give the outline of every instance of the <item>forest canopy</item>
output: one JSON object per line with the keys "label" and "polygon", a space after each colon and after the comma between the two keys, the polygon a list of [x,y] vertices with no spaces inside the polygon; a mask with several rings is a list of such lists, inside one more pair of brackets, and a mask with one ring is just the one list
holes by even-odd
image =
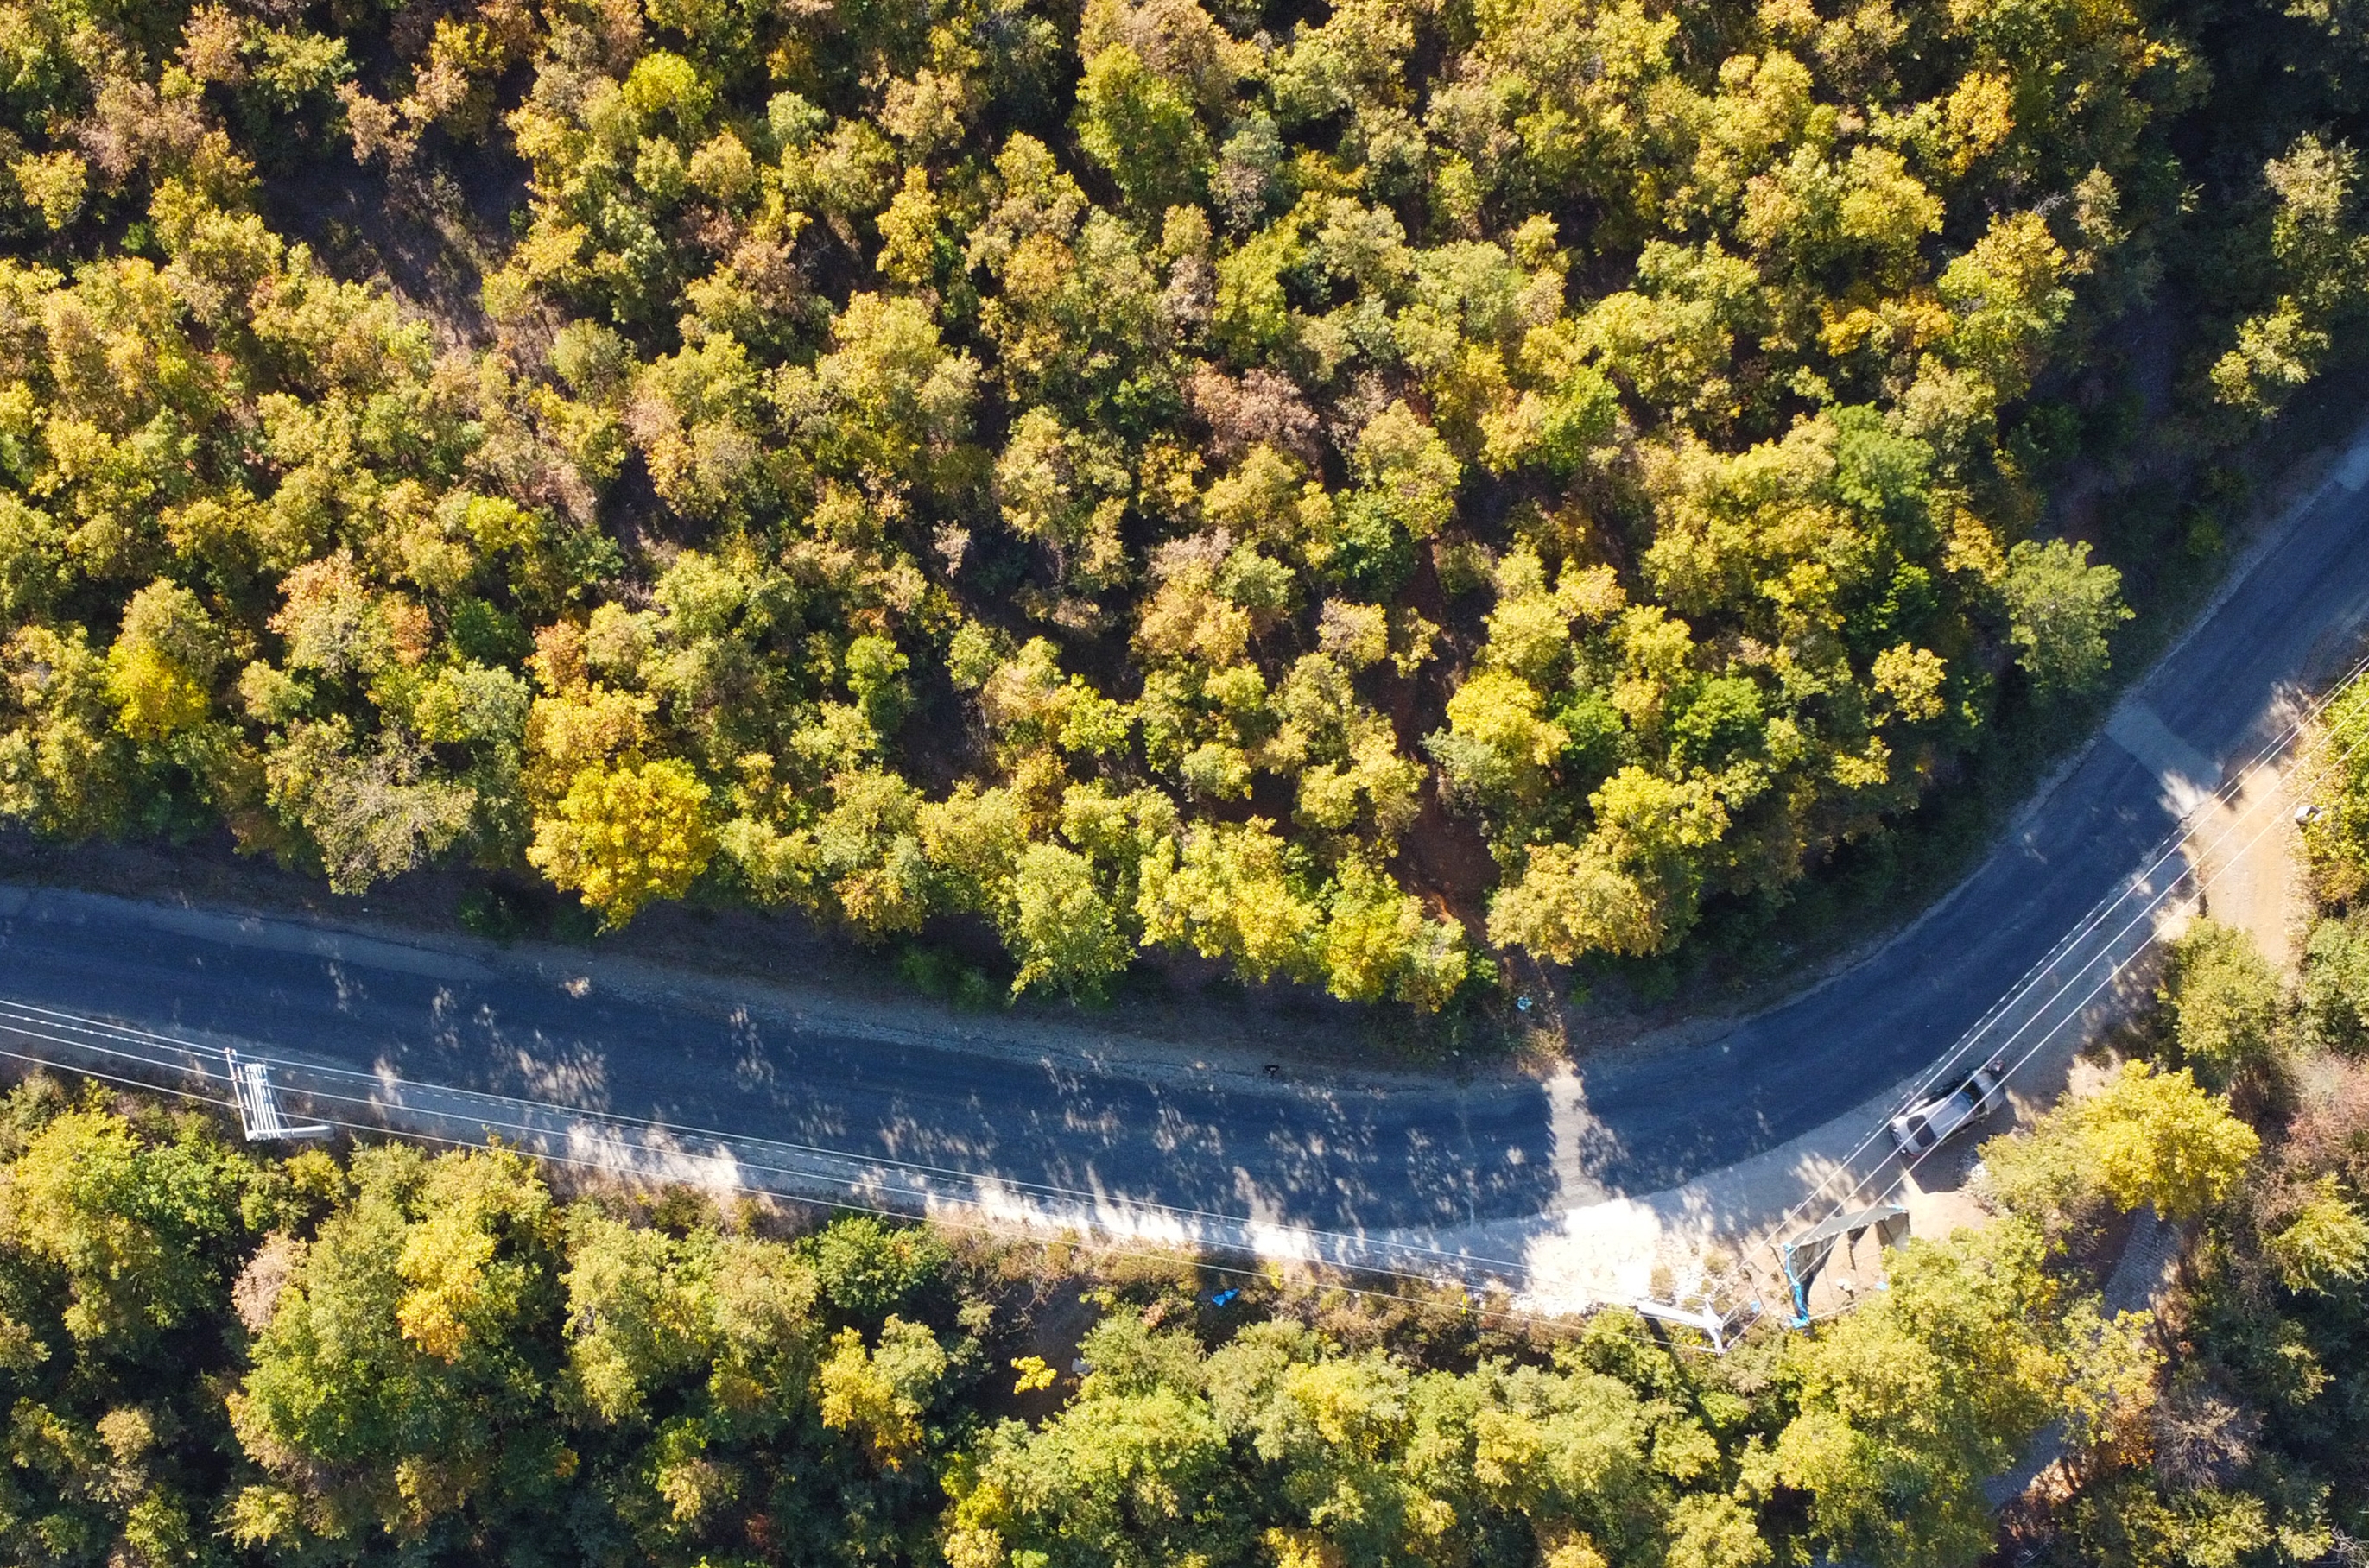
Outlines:
{"label": "forest canopy", "polygon": [[[2101,334],[2156,297],[2191,191],[2177,143],[2216,77],[2178,19],[2123,0],[1648,6],[1634,0],[1347,0],[1333,8],[1007,0],[831,6],[742,0],[91,5],[9,0],[0,10],[0,814],[53,837],[226,830],[349,894],[437,860],[533,869],[613,923],[693,892],[795,909],[874,939],[956,917],[993,927],[1023,988],[1093,990],[1152,945],[1371,1001],[1438,1008],[1507,949],[1558,961],[1669,952],[1717,898],[1778,898],[1837,846],[1910,811],[2019,704],[2044,706],[2099,686],[2124,607],[2118,568],[2047,530],[2048,481],[2100,398]],[[2313,136],[2211,167],[2245,256],[2188,325],[2192,424],[2267,414],[2316,370],[2357,292],[2352,150]],[[472,271],[441,294],[304,223],[356,187],[437,192]],[[479,208],[508,216],[490,243],[464,234]]]}

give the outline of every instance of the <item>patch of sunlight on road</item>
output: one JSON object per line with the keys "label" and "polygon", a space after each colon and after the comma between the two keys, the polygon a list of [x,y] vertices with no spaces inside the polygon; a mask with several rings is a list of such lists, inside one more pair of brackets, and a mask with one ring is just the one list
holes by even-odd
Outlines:
{"label": "patch of sunlight on road", "polygon": [[1646,1295],[1657,1266],[1683,1273],[1699,1265],[1711,1252],[1768,1230],[1804,1192],[1813,1191],[1833,1174],[1890,1104],[1889,1092],[1790,1141],[1682,1186],[1636,1197],[1598,1197],[1564,1208],[1558,1224],[1531,1237],[1525,1259],[1529,1282],[1522,1300],[1534,1310],[1565,1312]]}
{"label": "patch of sunlight on road", "polygon": [[1089,1201],[1048,1205],[1041,1194],[1027,1192],[990,1175],[969,1178],[969,1185],[960,1196],[932,1196],[925,1207],[933,1217],[956,1225],[977,1225],[983,1219],[991,1225],[1035,1232],[1074,1232],[1089,1229],[1124,1240],[1163,1247],[1187,1247],[1206,1240],[1202,1228],[1176,1211],[1141,1205],[1112,1194],[1096,1180]]}
{"label": "patch of sunlight on road", "polygon": [[[1909,1235],[1938,1237],[1986,1218],[1968,1186],[1980,1141],[2054,1104],[2070,1080],[2088,1083],[2102,1071],[2076,1056],[2100,1023],[2094,1010],[2060,1005],[2037,1011],[2066,1022],[2022,1066],[2008,1109],[2002,1109],[1928,1160],[1916,1175],[1902,1175],[1880,1130],[1914,1080],[1892,1086],[1805,1134],[1681,1186],[1636,1196],[1613,1196],[1585,1176],[1578,1153],[1604,1135],[1585,1105],[1583,1076],[1566,1070],[1549,1082],[1558,1177],[1572,1164],[1556,1213],[1521,1235],[1525,1284],[1517,1299],[1526,1310],[1548,1313],[1575,1312],[1646,1295],[1657,1267],[1684,1277],[1719,1252],[1739,1254],[1745,1278],[1772,1307],[1785,1297],[1774,1244],[1835,1207],[1836,1197],[1789,1219],[1808,1194],[1839,1194],[1850,1184],[1834,1179],[1847,1169],[1877,1173],[1858,1202],[1871,1203],[1886,1194],[1909,1210]],[[2169,914],[2167,924],[2184,918],[2184,905]]]}
{"label": "patch of sunlight on road", "polygon": [[2183,820],[2211,798],[2222,781],[2222,768],[2169,727],[2151,706],[2134,693],[2118,705],[2104,727],[2106,736],[2155,775],[2160,787],[2162,803],[2174,818]]}
{"label": "patch of sunlight on road", "polygon": [[735,1152],[728,1145],[714,1144],[704,1150],[688,1149],[663,1128],[629,1128],[613,1125],[577,1121],[565,1128],[564,1159],[583,1167],[626,1174],[640,1180],[693,1187],[721,1198],[748,1189],[751,1183]]}
{"label": "patch of sunlight on road", "polygon": [[1648,1293],[1654,1267],[1685,1249],[1691,1239],[1673,1231],[1667,1218],[1648,1202],[1615,1197],[1565,1212],[1561,1229],[1538,1235],[1528,1244],[1524,1260],[1528,1283],[1521,1299],[1534,1310],[1577,1311],[1600,1303],[1623,1300]]}
{"label": "patch of sunlight on road", "polygon": [[1551,1162],[1556,1185],[1555,1208],[1569,1210],[1598,1203],[1609,1196],[1608,1190],[1588,1174],[1588,1158],[1610,1142],[1611,1136],[1587,1106],[1583,1078],[1569,1062],[1562,1063],[1543,1085],[1549,1107],[1549,1136],[1551,1147]]}
{"label": "patch of sunlight on road", "polygon": [[1073,1232],[1089,1230],[1117,1240],[1164,1248],[1194,1248],[1213,1245],[1277,1262],[1343,1262],[1325,1243],[1330,1238],[1288,1219],[1276,1200],[1262,1191],[1249,1172],[1237,1168],[1236,1196],[1248,1211],[1247,1218],[1223,1218],[1139,1203],[1111,1193],[1096,1180],[1089,1200],[1082,1203],[1074,1194],[1056,1202],[989,1176],[973,1177],[960,1197],[933,1198],[926,1205],[933,1216],[957,1224],[987,1223],[1033,1232]]}

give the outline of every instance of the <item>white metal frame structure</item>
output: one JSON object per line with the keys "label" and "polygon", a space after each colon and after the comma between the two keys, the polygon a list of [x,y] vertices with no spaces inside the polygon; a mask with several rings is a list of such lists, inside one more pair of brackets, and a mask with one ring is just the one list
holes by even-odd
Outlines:
{"label": "white metal frame structure", "polygon": [[333,1138],[337,1129],[324,1123],[290,1123],[282,1115],[266,1062],[252,1060],[241,1061],[235,1050],[224,1049],[228,1076],[245,1137],[249,1141],[316,1140]]}

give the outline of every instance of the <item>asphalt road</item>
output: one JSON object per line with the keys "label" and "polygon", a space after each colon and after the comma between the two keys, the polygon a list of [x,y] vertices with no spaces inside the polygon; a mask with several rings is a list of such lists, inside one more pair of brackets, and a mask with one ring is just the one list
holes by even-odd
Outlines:
{"label": "asphalt road", "polygon": [[0,997],[175,1033],[238,1037],[260,1048],[437,1083],[915,1162],[1077,1193],[1338,1231],[1448,1232],[1480,1223],[1533,1219],[1585,1197],[1654,1193],[1787,1141],[1932,1062],[2175,826],[2159,766],[2186,755],[2194,773],[2250,754],[2280,727],[2280,699],[2369,614],[2369,496],[2331,485],[2136,693],[2157,719],[2153,769],[2111,740],[2099,743],[1944,904],[1858,967],[1697,1047],[1611,1054],[1585,1064],[1576,1087],[1586,1133],[1574,1136],[1571,1085],[1490,1082],[1463,1087],[1271,1083],[1238,1072],[1139,1077],[1049,1054],[1043,1060],[806,1029],[753,996],[745,1015],[661,1007],[440,952],[351,941],[331,958],[295,940],[223,940],[222,923],[104,898],[34,892],[0,901]]}

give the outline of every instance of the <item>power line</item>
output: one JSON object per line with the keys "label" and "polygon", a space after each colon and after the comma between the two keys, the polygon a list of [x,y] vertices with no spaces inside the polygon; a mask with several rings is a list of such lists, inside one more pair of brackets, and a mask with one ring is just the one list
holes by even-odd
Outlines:
{"label": "power line", "polygon": [[[1013,1223],[1090,1228],[1124,1234],[1122,1227],[1091,1210],[1121,1207],[1129,1218],[1204,1222],[1250,1232],[1235,1242],[1180,1226],[1179,1242],[1256,1252],[1256,1233],[1305,1240],[1315,1259],[1377,1275],[1436,1285],[1438,1278],[1368,1259],[1373,1255],[1429,1256],[1448,1265],[1518,1273],[1521,1265],[1513,1260],[1302,1225],[1264,1222],[1150,1203],[1116,1203],[1103,1195],[1047,1183],[1009,1183],[948,1168],[567,1106],[548,1102],[430,1084],[285,1059],[242,1053],[243,1059],[264,1062],[308,1102],[365,1107],[382,1114],[470,1124],[539,1139],[566,1136],[571,1129],[518,1116],[544,1112],[577,1125],[714,1139],[717,1152],[640,1147],[641,1165],[669,1156],[745,1172],[782,1176],[807,1191],[818,1183],[853,1191],[867,1166],[903,1176],[905,1188],[925,1207],[932,1201],[966,1201],[937,1189],[933,1178],[972,1188],[969,1203],[992,1210],[981,1198],[1003,1188],[1078,1202],[1090,1211],[1070,1219],[1050,1212]],[[189,1042],[142,1029],[22,1002],[0,1001],[0,1028],[22,1037],[166,1071],[210,1077],[209,1053]],[[855,1173],[837,1176],[749,1155],[770,1149],[855,1167]],[[289,1075],[366,1083],[381,1093],[358,1094],[288,1083]],[[451,1111],[398,1100],[391,1108],[384,1092],[406,1089],[465,1103]],[[181,1061],[159,1061],[155,1053],[120,1048],[145,1042],[188,1055]],[[607,1168],[636,1168],[624,1159],[612,1159]],[[323,1116],[341,1127],[368,1125]],[[74,1039],[59,1029],[94,1037]],[[510,1115],[481,1114],[489,1107]]]}
{"label": "power line", "polygon": [[[986,1176],[961,1169],[785,1140],[725,1133],[717,1129],[435,1084],[411,1084],[391,1076],[249,1053],[251,1059],[301,1077],[367,1082],[377,1093],[356,1096],[316,1086],[301,1091],[308,1100],[366,1107],[385,1115],[384,1096],[408,1087],[438,1096],[567,1118],[577,1127],[590,1126],[644,1138],[635,1152],[643,1161],[670,1156],[782,1177],[808,1192],[818,1183],[853,1192],[867,1173],[894,1176],[934,1217],[939,1202],[963,1202],[991,1210],[985,1198],[1000,1196],[1080,1205],[1086,1212],[1070,1217],[1040,1211],[1013,1221],[1015,1225],[1080,1227],[1125,1235],[1127,1227],[1097,1211],[1117,1207],[1126,1220],[1164,1220],[1178,1227],[1181,1242],[1257,1251],[1257,1238],[1295,1239],[1318,1261],[1428,1286],[1442,1284],[1440,1278],[1364,1260],[1374,1254],[1433,1259],[1460,1273],[1477,1267],[1518,1275],[1524,1265],[1511,1259],[1314,1226],[1258,1219],[1195,1207],[1126,1199],[1056,1183]],[[139,1063],[148,1069],[207,1076],[200,1048],[171,1036],[29,1003],[0,1001],[0,1026],[27,1038]],[[2103,925],[2198,834],[2195,810],[2115,896],[2096,907],[2002,996],[1943,1058],[1909,1087],[1907,1103],[1942,1079],[2008,1008],[2028,995],[2036,982]],[[2365,658],[2302,715],[2231,773],[2206,800],[2227,799],[2240,787],[2246,772],[2283,750],[2369,669]],[[489,1132],[499,1128],[541,1139],[567,1135],[571,1129],[396,1104],[397,1114],[475,1122]],[[854,1173],[830,1176],[817,1171],[744,1158],[741,1150],[778,1149],[791,1156],[855,1167]],[[178,1063],[44,1032],[56,1029],[128,1045],[150,1044],[189,1056]],[[2153,897],[2109,940],[2109,952],[2186,879],[2184,874]],[[713,1152],[655,1150],[647,1141],[652,1136],[711,1139],[719,1147]],[[2098,961],[2092,957],[2008,1039],[2011,1047]],[[1837,1167],[1841,1174],[1882,1135],[1881,1122]],[[1788,1211],[1780,1228],[1792,1224],[1825,1186],[1825,1182]],[[544,1158],[617,1170],[620,1161],[587,1161],[541,1150]],[[2017,1060],[2018,1069],[2064,1026],[2061,1019]],[[2087,1003],[2132,961],[2125,957],[2081,1001]],[[1871,1178],[1861,1175],[1837,1203],[1848,1202]],[[968,1189],[967,1200],[938,1190],[942,1183]],[[1240,1233],[1233,1242],[1207,1234],[1209,1226]],[[2235,830],[2225,826],[2206,849],[2217,848]],[[133,1082],[92,1070],[87,1075],[109,1082]],[[905,1212],[841,1203],[863,1212]],[[2339,765],[2363,742],[2358,740],[2329,765]],[[360,1130],[368,1125],[348,1120],[336,1125]],[[47,1059],[0,1051],[27,1061]],[[1906,1162],[1904,1175],[1922,1160]],[[224,1102],[191,1095],[214,1105]]]}
{"label": "power line", "polygon": [[[958,1168],[629,1115],[612,1111],[597,1111],[480,1090],[421,1083],[414,1085],[426,1092],[565,1114],[578,1119],[713,1139],[724,1145],[756,1144],[824,1160],[845,1162],[904,1173],[912,1178],[932,1178],[1105,1206],[1113,1201],[1106,1194],[1050,1182],[989,1176]],[[1188,1220],[1242,1226],[1358,1245],[1386,1245],[1404,1253],[1429,1254],[1445,1260],[1518,1267],[1513,1261],[1413,1242],[1377,1242],[1361,1234],[1313,1226],[1263,1221],[1203,1208],[1125,1199],[1126,1207],[1138,1212]],[[0,999],[0,1026],[8,1026],[6,1014],[13,1009],[50,1026],[79,1030],[124,1040],[151,1042],[203,1059],[203,1049],[183,1039],[142,1028],[26,1002]],[[389,1075],[251,1052],[241,1052],[246,1059],[302,1074],[366,1082],[380,1090],[403,1082]],[[60,1045],[79,1046],[81,1042],[56,1040]],[[376,1104],[368,1098],[349,1103]]]}
{"label": "power line", "polygon": [[[1333,1264],[1350,1274],[1394,1279],[1432,1289],[1455,1288],[1460,1299],[1453,1304],[1427,1297],[1360,1287],[1336,1279],[1322,1282],[1323,1291],[1428,1311],[1518,1322],[1533,1328],[1568,1329],[1571,1319],[1519,1309],[1507,1298],[1494,1299],[1465,1284],[1382,1268]],[[0,1057],[144,1093],[169,1096],[235,1113],[233,1102],[186,1088],[109,1073],[82,1065],[68,1065],[0,1046]],[[350,1134],[385,1137],[455,1149],[509,1147],[498,1138],[476,1139],[323,1116],[324,1120]],[[922,1217],[931,1226],[1006,1238],[1015,1232],[1036,1236],[1044,1227],[998,1223],[987,1219],[932,1212]],[[910,1222],[915,1215],[840,1196],[814,1197],[742,1187],[832,1210]],[[541,1149],[525,1151],[538,1162],[583,1169],[613,1177],[632,1174],[609,1162]],[[1186,1261],[1196,1271],[1279,1287],[1269,1271],[1236,1266],[1196,1254]],[[1674,1352],[1716,1355],[1710,1345],[1616,1328],[1624,1338]],[[1106,1239],[1095,1244],[1097,1251],[1115,1256],[1160,1261],[1173,1260],[1173,1252]],[[1064,1233],[1080,1228],[1063,1226]]]}
{"label": "power line", "polygon": [[[1911,1082],[1894,1105],[1896,1113],[1924,1097],[1969,1055],[1974,1044],[2051,970],[2057,967],[2171,861],[2183,853],[2198,830],[2194,824],[2208,801],[2227,805],[2249,772],[2293,743],[2313,721],[2369,670],[2369,658],[2364,658],[2285,728],[2258,750],[2252,758],[2227,771],[2224,779],[2153,852],[2149,864],[2126,877],[2119,891],[2096,905],[1983,1014],[1938,1061]],[[1881,1137],[1888,1115],[1838,1162],[1836,1174],[1843,1173]],[[1816,1201],[1831,1174],[1794,1205],[1779,1222],[1778,1230],[1788,1228]],[[2201,853],[2218,849],[2237,829],[2226,823]],[[2132,921],[2113,934],[2108,947],[2128,934],[2136,922]],[[2059,1001],[2077,978],[2047,1000],[2042,1008]],[[2037,1014],[2008,1039],[2011,1046]],[[2077,976],[2098,960],[2093,956],[2075,971]],[[2160,894],[2146,906],[2149,911],[2162,899]],[[1847,1202],[1856,1186],[1837,1203]]]}
{"label": "power line", "polygon": [[[2043,1048],[2153,944],[2152,936],[2129,954],[2112,962],[2107,973],[1999,1075],[2002,1085]],[[2201,802],[2169,841],[2154,864],[2133,879],[2104,909],[2107,915],[2135,891],[2195,834],[2190,824],[2205,804],[2236,788],[2246,769],[2240,769],[2235,778]],[[2364,658],[2280,736],[2257,754],[2253,766],[2296,738],[2369,670],[2369,658]],[[1914,1104],[1923,1091],[1940,1082],[1974,1039],[2024,990],[2030,975],[1952,1048],[1910,1092],[1906,1103]],[[2192,877],[2200,892],[2210,887],[2215,874],[2185,870],[2157,892],[2114,934],[2102,956],[2110,956],[2113,946]],[[2310,775],[2304,787],[2311,789],[2333,774],[2369,741],[2369,726],[2362,726],[2360,734],[2334,756],[2320,755],[2306,759]],[[1917,1168],[1940,1148],[1939,1142],[1913,1155],[1903,1154],[1899,1173],[1873,1196],[1878,1203],[1888,1200]],[[2093,956],[2008,1039],[2010,1047],[2080,981],[2078,978],[2100,960]],[[1880,1162],[1876,1170],[1859,1175],[1828,1210],[1828,1219],[1840,1214],[1862,1196],[1883,1166]],[[1848,1173],[1852,1162],[1874,1142],[1888,1123],[1887,1117],[1838,1164],[1836,1173]],[[1815,1197],[1814,1193],[1790,1209],[1777,1229],[1786,1230]],[[2241,854],[2280,826],[2275,821],[2256,830],[2238,850]],[[2238,830],[2234,823],[2225,825],[2205,851],[2216,850]],[[2061,942],[2047,963],[2056,962],[2066,944]],[[2104,920],[2094,918],[2084,923],[2091,931]],[[1822,1190],[1831,1175],[1818,1184]]]}

